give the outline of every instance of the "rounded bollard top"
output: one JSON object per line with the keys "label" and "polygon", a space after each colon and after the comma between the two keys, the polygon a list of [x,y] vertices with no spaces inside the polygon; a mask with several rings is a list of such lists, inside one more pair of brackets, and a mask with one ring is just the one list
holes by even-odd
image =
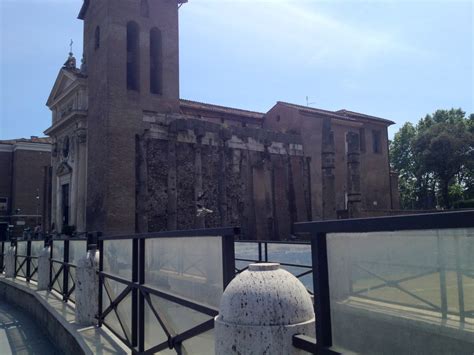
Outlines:
{"label": "rounded bollard top", "polygon": [[241,273],[234,278],[223,293],[220,306],[219,319],[225,323],[241,325],[268,326],[297,324],[314,319],[314,312],[312,300],[304,285],[294,276],[285,270],[281,269],[279,263],[262,263],[258,264],[250,264],[248,270]]}

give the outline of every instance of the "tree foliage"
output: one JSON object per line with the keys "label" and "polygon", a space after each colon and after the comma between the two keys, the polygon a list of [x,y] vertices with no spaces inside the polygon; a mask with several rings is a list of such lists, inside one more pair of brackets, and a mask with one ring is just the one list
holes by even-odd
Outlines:
{"label": "tree foliage", "polygon": [[403,209],[430,209],[438,206],[449,209],[454,201],[474,198],[474,113],[468,117],[461,109],[452,109],[450,110],[440,110],[421,119],[416,126],[406,123],[395,135],[394,140],[390,143],[391,164],[394,169],[399,172],[401,203]]}

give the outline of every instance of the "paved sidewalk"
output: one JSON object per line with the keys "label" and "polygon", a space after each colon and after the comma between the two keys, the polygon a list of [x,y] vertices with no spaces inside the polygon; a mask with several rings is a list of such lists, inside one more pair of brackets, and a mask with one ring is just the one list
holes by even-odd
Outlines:
{"label": "paved sidewalk", "polygon": [[34,354],[43,355],[61,354],[50,341],[46,335],[32,319],[24,312],[20,309],[13,306],[0,299],[0,355],[13,354],[30,355]]}

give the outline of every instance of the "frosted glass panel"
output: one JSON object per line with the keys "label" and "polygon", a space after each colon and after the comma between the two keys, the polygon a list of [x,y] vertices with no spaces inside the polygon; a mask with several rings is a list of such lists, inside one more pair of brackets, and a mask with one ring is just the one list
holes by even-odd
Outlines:
{"label": "frosted glass panel", "polygon": [[[258,243],[257,243],[234,242],[235,250],[235,255],[236,259],[247,259],[257,261],[259,258],[259,247]],[[263,249],[263,244],[262,246],[262,251]]]}
{"label": "frosted glass panel", "polygon": [[18,242],[17,245],[17,255],[19,255],[26,256],[27,252],[27,242]]}
{"label": "frosted glass panel", "polygon": [[[120,335],[127,338],[130,334],[131,328],[131,314],[132,310],[131,303],[131,293],[129,292],[127,296],[120,303],[118,307],[107,315],[104,321],[106,325],[115,331]],[[109,279],[105,279],[104,282],[102,298],[103,303],[102,308],[104,311],[110,304],[111,300],[114,301],[127,286]]]}
{"label": "frosted glass panel", "polygon": [[132,240],[108,240],[104,242],[104,254],[103,271],[131,280],[132,278]]}
{"label": "frosted glass panel", "polygon": [[69,263],[76,265],[80,259],[81,258],[85,257],[87,250],[86,251],[87,246],[87,242],[83,240],[78,240],[80,241],[70,241],[69,244]]}
{"label": "frosted glass panel", "polygon": [[64,257],[64,241],[53,241],[53,259],[61,260],[62,261]]}
{"label": "frosted glass panel", "polygon": [[194,301],[218,307],[223,290],[222,255],[222,245],[221,238],[215,237],[200,237],[198,238],[163,238],[146,240],[145,276],[145,283],[157,288]]}
{"label": "frosted glass panel", "polygon": [[44,247],[44,242],[42,241],[32,241],[31,244],[31,256],[38,257],[43,249]]}
{"label": "frosted glass panel", "polygon": [[[61,272],[57,278],[53,285],[53,289],[54,289],[59,292],[62,293],[63,283],[63,272]],[[54,278],[59,270],[61,266],[59,263],[54,263],[54,262],[50,265],[52,265],[52,277]]]}
{"label": "frosted glass panel", "polygon": [[328,234],[328,255],[331,310],[334,344],[355,352],[394,354],[406,353],[455,354],[474,352],[474,229],[456,229],[374,233]]}
{"label": "frosted glass panel", "polygon": [[198,335],[187,340],[183,342],[183,347],[188,354],[213,354],[215,347],[215,342],[214,329]]}
{"label": "frosted glass panel", "polygon": [[168,340],[167,336],[159,322],[155,316],[151,308],[147,302],[145,302],[145,310],[144,314],[145,320],[145,346],[147,349],[160,344]]}
{"label": "frosted glass panel", "polygon": [[311,244],[276,244],[268,243],[267,250],[268,256],[268,260],[271,262],[288,263],[308,266],[312,266],[311,253]]}

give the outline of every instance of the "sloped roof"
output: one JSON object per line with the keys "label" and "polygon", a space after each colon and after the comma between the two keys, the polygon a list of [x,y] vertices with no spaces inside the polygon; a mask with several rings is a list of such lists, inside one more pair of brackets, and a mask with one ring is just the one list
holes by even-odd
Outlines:
{"label": "sloped roof", "polygon": [[5,140],[0,140],[0,144],[9,144],[13,145],[19,143],[34,143],[49,144],[53,143],[50,137],[42,137],[32,136],[29,138],[20,138]]}
{"label": "sloped roof", "polygon": [[277,103],[285,106],[300,110],[300,111],[334,118],[339,119],[351,121],[356,121],[360,119],[372,120],[387,125],[391,125],[395,123],[393,121],[374,116],[364,114],[356,112],[343,109],[344,110],[332,111],[326,110],[305,106],[284,102],[278,101]]}
{"label": "sloped roof", "polygon": [[317,114],[334,118],[336,118],[344,120],[351,120],[355,121],[355,119],[349,118],[345,116],[338,114],[335,112],[306,106],[294,104],[280,101],[276,103],[282,105],[292,108],[297,109],[301,111],[313,114]]}
{"label": "sloped roof", "polygon": [[78,15],[78,19],[79,19],[83,20],[87,11],[87,10],[89,6],[89,0],[84,0],[83,4]]}
{"label": "sloped roof", "polygon": [[375,116],[365,114],[352,111],[344,109],[343,109],[336,111],[336,112],[347,117],[353,117],[362,118],[370,120],[374,120],[383,122],[386,124],[391,125],[396,123],[393,121]]}
{"label": "sloped roof", "polygon": [[230,115],[237,116],[244,118],[249,118],[253,119],[262,120],[265,114],[263,113],[228,107],[211,104],[193,101],[188,100],[180,99],[180,105],[182,109],[187,110],[205,112],[210,112]]}

